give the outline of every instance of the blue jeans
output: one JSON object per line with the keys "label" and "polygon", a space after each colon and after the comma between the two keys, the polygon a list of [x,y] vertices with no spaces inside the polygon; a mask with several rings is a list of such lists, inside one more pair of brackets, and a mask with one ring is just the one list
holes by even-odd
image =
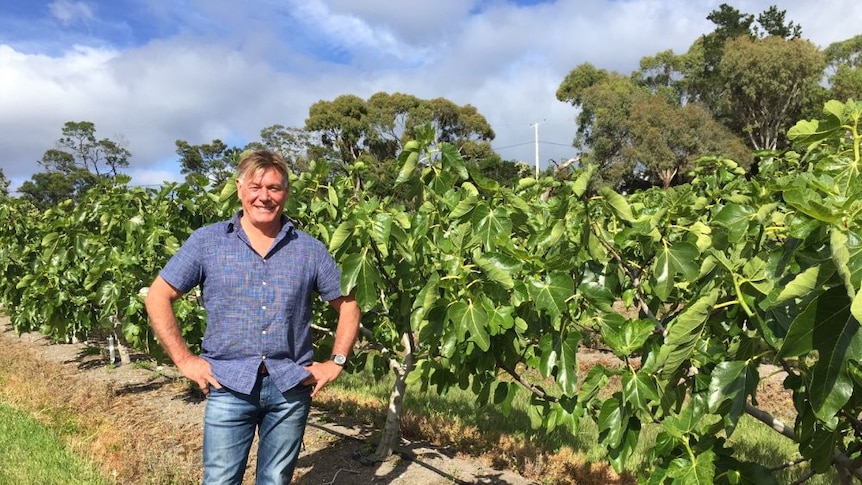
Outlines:
{"label": "blue jeans", "polygon": [[310,393],[311,387],[301,385],[284,393],[280,392],[268,376],[261,376],[250,395],[241,394],[225,388],[219,389],[210,388],[205,410],[203,450],[204,472],[203,485],[239,485],[242,481],[255,431],[259,435],[256,485],[285,485],[290,483],[300,450],[311,401]]}

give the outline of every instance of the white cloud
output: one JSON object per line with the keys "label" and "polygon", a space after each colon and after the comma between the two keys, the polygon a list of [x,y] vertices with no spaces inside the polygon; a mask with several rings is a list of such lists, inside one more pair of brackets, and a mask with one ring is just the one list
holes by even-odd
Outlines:
{"label": "white cloud", "polygon": [[467,16],[476,2],[464,0],[439,0],[432,2],[424,0],[406,0],[395,2],[388,0],[367,0],[359,2],[354,0],[330,0],[325,2],[335,15],[349,15],[376,29],[382,28],[390,32],[403,43],[414,45],[434,45],[442,38],[456,31]]}
{"label": "white cloud", "polygon": [[49,9],[53,17],[60,21],[62,24],[67,25],[81,21],[86,22],[94,19],[94,13],[90,5],[84,2],[77,2],[69,0],[58,0],[53,2],[49,5]]}
{"label": "white cloud", "polygon": [[3,166],[6,177],[19,177],[38,170],[37,161],[46,150],[53,147],[53,142],[59,139],[62,126],[66,121],[79,121],[88,119],[80,116],[93,114],[92,109],[97,99],[113,90],[112,81],[103,66],[117,53],[101,50],[75,46],[64,55],[56,58],[43,55],[27,55],[16,51],[8,46],[0,45],[0,128],[4,142]]}

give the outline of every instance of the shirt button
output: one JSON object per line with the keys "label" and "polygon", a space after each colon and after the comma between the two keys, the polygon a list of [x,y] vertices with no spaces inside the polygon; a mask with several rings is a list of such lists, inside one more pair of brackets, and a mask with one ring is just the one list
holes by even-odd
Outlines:
{"label": "shirt button", "polygon": [[265,310],[268,308],[264,305],[263,307],[262,305],[262,309]]}
{"label": "shirt button", "polygon": [[262,286],[266,286],[267,284],[267,282],[263,281],[262,284]]}
{"label": "shirt button", "polygon": [[262,333],[264,335],[266,335],[267,332],[265,331],[267,330],[263,330]]}
{"label": "shirt button", "polygon": [[264,355],[265,356],[261,356],[262,361],[263,360],[266,360],[266,356]]}

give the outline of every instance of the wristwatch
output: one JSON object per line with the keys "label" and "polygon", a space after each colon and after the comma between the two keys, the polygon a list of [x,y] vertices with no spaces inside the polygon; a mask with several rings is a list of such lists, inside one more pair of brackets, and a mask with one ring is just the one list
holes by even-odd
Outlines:
{"label": "wristwatch", "polygon": [[331,360],[336,364],[340,366],[344,366],[345,365],[347,361],[347,357],[345,355],[341,354],[336,354],[332,355]]}

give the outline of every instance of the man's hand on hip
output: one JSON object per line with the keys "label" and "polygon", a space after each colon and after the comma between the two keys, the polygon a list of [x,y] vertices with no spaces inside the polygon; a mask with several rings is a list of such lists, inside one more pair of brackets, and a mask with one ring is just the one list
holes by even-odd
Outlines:
{"label": "man's hand on hip", "polygon": [[325,362],[315,362],[304,368],[312,374],[301,382],[305,385],[314,385],[311,395],[313,398],[320,390],[339,376],[344,368],[330,360]]}
{"label": "man's hand on hip", "polygon": [[199,356],[192,355],[176,365],[184,376],[197,384],[201,391],[206,397],[209,393],[209,384],[218,389],[222,388],[220,384],[212,373],[210,363]]}

